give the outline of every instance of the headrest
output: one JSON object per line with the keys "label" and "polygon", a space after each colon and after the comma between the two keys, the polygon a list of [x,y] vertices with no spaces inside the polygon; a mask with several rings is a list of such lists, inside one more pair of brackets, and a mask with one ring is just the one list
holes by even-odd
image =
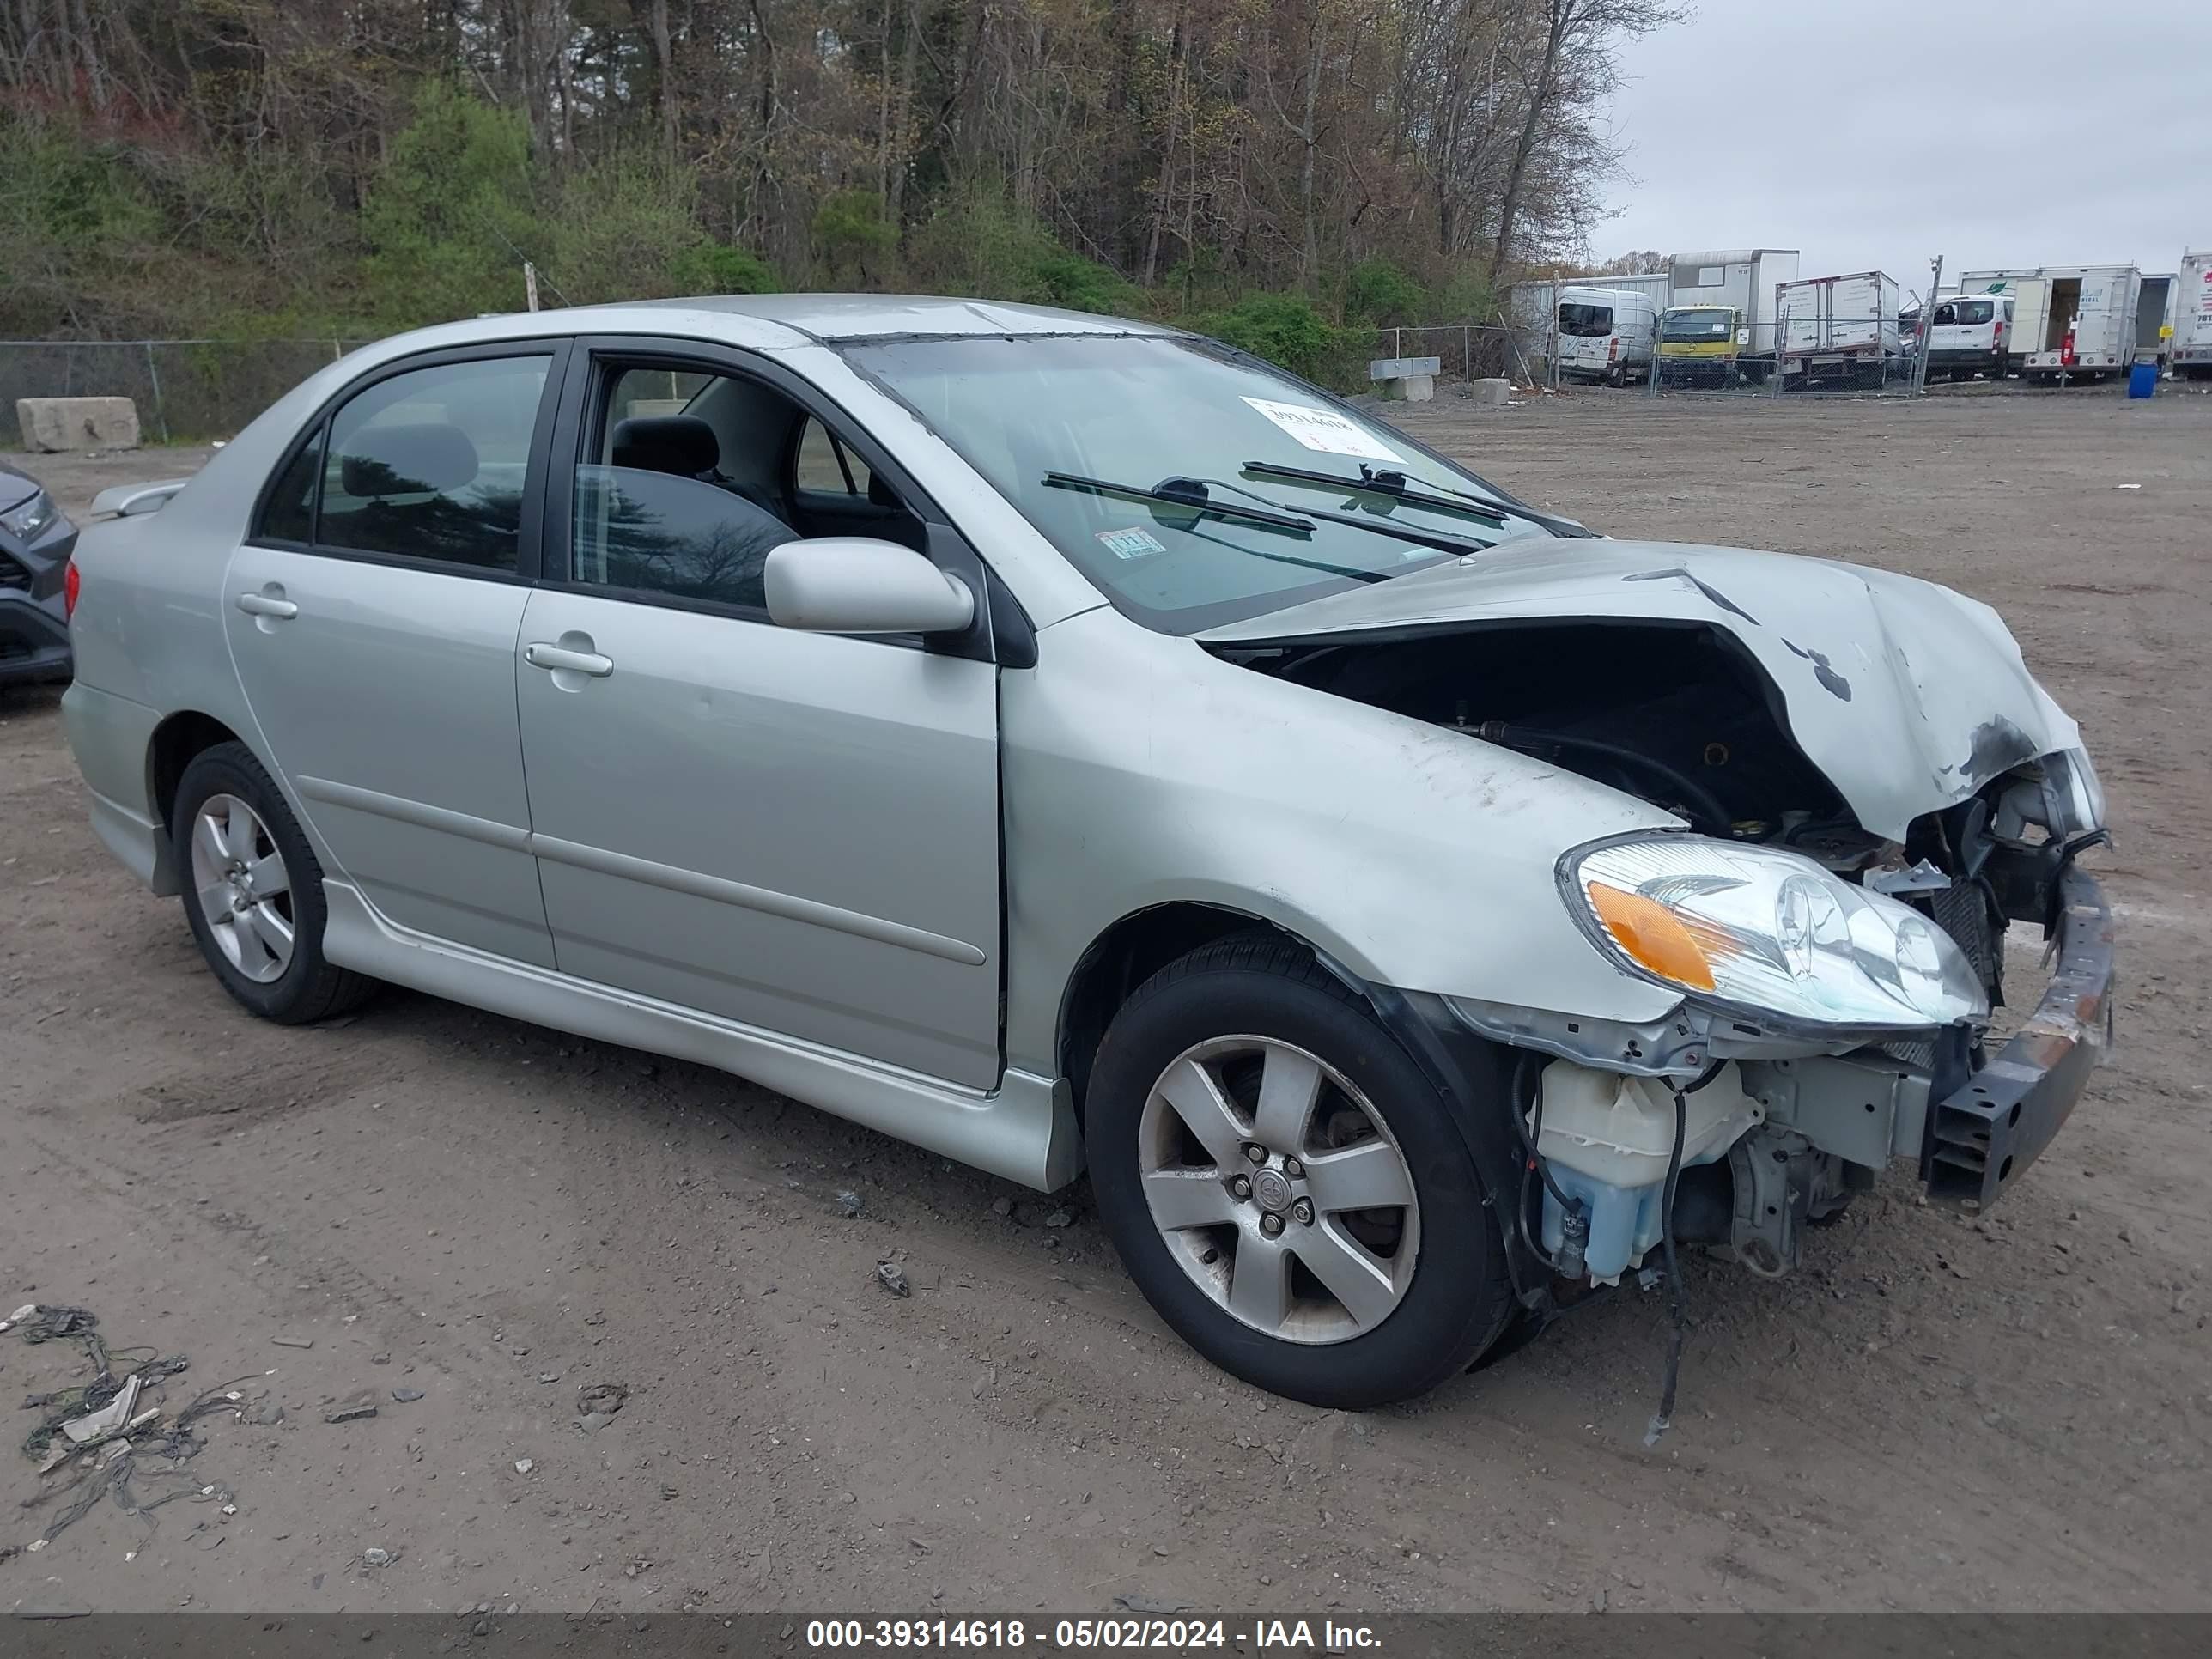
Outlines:
{"label": "headrest", "polygon": [[612,434],[611,459],[615,466],[696,477],[715,469],[719,459],[719,443],[713,428],[705,420],[690,415],[632,417],[618,422]]}
{"label": "headrest", "polygon": [[453,491],[473,483],[479,471],[478,453],[471,440],[458,427],[441,422],[366,427],[352,436],[342,460],[341,482],[346,495],[359,499]]}

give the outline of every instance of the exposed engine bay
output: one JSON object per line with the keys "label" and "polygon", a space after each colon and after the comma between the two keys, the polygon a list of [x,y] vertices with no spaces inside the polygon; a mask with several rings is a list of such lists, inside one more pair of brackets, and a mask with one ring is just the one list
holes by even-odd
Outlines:
{"label": "exposed engine bay", "polygon": [[[2031,913],[2037,900],[1999,888],[2008,872],[2042,861],[2047,836],[2019,810],[2020,775],[1991,780],[1972,799],[1915,820],[1903,845],[1869,833],[1791,736],[1782,698],[1760,665],[1730,632],[1695,623],[1524,619],[1413,634],[1379,630],[1255,646],[1216,645],[1218,653],[1259,671],[1512,749],[1652,802],[1705,836],[1785,849],[1919,909],[1962,947],[1995,1007],[2002,1002],[2003,938],[2008,915]],[[1930,1099],[1948,1064],[1934,1042],[1902,1042],[1805,1059],[1727,1051],[1714,1039],[1700,1076],[1626,1075],[1617,1054],[1527,1053],[1516,1091],[1528,1170],[1519,1206],[1528,1249],[1565,1280],[1613,1285],[1676,1243],[1711,1245],[1765,1277],[1784,1274],[1797,1263],[1804,1229],[1837,1215],[1892,1158],[1924,1158]],[[1958,1032],[1953,1067],[1979,1064],[1979,1051]]]}

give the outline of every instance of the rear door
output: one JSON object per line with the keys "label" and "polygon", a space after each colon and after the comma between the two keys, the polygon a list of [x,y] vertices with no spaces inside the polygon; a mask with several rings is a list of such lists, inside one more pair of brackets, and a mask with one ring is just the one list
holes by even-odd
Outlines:
{"label": "rear door", "polygon": [[567,345],[538,341],[399,362],[354,386],[302,438],[262,502],[253,537],[234,550],[226,574],[223,617],[231,654],[261,741],[337,867],[386,919],[410,930],[542,966],[552,965],[551,946],[532,859],[514,684],[514,653],[538,548],[539,490]]}
{"label": "rear door", "polygon": [[[767,551],[799,536],[864,532],[944,552],[957,541],[908,482],[887,475],[884,453],[781,371],[743,354],[648,342],[600,342],[580,348],[549,485],[546,568],[510,659],[509,695],[519,702],[536,852],[558,966],[564,972],[797,1040],[980,1089],[998,1080],[1001,949],[997,678],[987,637],[933,650],[920,641],[785,630],[767,617],[762,578]],[[653,443],[643,444],[631,389],[643,377],[672,383],[685,395],[680,415],[653,416]],[[845,452],[852,487],[828,450],[802,451],[810,420]]]}

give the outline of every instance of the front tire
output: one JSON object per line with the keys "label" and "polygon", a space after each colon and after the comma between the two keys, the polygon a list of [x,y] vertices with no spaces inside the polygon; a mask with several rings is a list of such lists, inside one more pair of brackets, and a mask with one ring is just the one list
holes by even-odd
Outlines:
{"label": "front tire", "polygon": [[1210,945],[1170,965],[1139,988],[1115,1018],[1100,1048],[1087,1090],[1085,1139],[1099,1214],[1137,1285],[1176,1332],[1212,1363],[1255,1385],[1319,1407],[1359,1410],[1418,1395],[1470,1366],[1503,1329],[1515,1307],[1494,1218],[1450,1107],[1399,1043],[1340,982],[1285,942],[1249,937]]}
{"label": "front tire", "polygon": [[374,991],[376,981],[329,963],[321,951],[326,911],[319,865],[280,792],[246,745],[232,741],[206,749],[187,765],[178,786],[170,831],[184,878],[182,898],[190,925],[204,957],[226,990],[251,1012],[279,1024],[309,1024],[357,1005]]}

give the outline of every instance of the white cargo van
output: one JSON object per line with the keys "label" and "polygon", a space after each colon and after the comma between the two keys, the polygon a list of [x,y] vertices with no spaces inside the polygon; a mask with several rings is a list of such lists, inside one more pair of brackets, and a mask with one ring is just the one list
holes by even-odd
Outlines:
{"label": "white cargo van", "polygon": [[2012,295],[1996,293],[1962,294],[1939,300],[1929,316],[1926,344],[1929,380],[1971,380],[1978,372],[1996,381],[2006,377],[2015,313],[2015,301]]}
{"label": "white cargo van", "polygon": [[2171,342],[2170,362],[2176,374],[2195,380],[2212,379],[2212,250],[2185,252],[2177,280],[2173,316],[2174,334]]}
{"label": "white cargo van", "polygon": [[1620,387],[1634,377],[1649,375],[1658,311],[1648,293],[1599,286],[1562,286],[1558,291],[1555,318],[1559,369],[1562,377],[1592,378]]}

